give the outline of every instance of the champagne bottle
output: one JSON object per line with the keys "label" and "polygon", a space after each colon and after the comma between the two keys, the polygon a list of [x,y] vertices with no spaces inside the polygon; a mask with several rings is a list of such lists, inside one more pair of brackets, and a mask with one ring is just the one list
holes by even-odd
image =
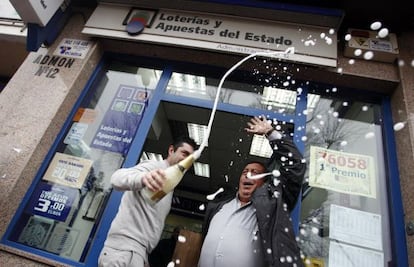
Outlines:
{"label": "champagne bottle", "polygon": [[147,201],[153,205],[160,201],[163,197],[174,189],[182,179],[185,173],[192,165],[196,159],[196,155],[192,154],[187,157],[176,164],[170,166],[164,170],[166,178],[163,186],[160,190],[155,192],[150,190],[146,187],[142,189],[142,195]]}

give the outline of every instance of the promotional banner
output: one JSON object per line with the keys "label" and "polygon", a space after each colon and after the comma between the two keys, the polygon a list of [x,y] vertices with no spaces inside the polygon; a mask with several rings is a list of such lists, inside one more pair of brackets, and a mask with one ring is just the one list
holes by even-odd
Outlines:
{"label": "promotional banner", "polygon": [[57,152],[51,162],[43,178],[44,180],[53,182],[59,184],[68,186],[76,188],[81,188],[85,180],[88,176],[93,163],[93,161],[91,160],[78,157]]}
{"label": "promotional banner", "polygon": [[376,198],[376,181],[373,158],[370,156],[358,154],[354,154],[337,151],[314,146],[311,146],[310,151],[309,186],[322,188],[339,192],[355,195],[359,195],[374,198]]}
{"label": "promotional banner", "polygon": [[335,31],[326,27],[318,27],[310,25],[298,25],[291,23],[283,23],[243,17],[230,16],[208,13],[201,13],[167,10],[155,10],[117,5],[99,4],[85,25],[82,33],[103,37],[107,37],[132,41],[140,41],[211,50],[230,53],[249,54],[261,51],[284,51],[289,48],[295,47],[295,53],[281,56],[284,60],[295,61],[326,66],[337,67],[337,35]]}
{"label": "promotional banner", "polygon": [[106,112],[104,118],[99,127],[92,142],[91,146],[100,149],[120,153],[124,156],[128,152],[130,145],[140,122],[150,94],[148,90],[144,88],[120,85],[117,93],[114,97],[110,106]]}
{"label": "promotional banner", "polygon": [[65,221],[71,209],[72,205],[79,194],[79,190],[73,188],[57,185],[52,185],[47,183],[41,182],[36,188],[26,209],[28,213],[37,215],[55,220],[61,221]]}

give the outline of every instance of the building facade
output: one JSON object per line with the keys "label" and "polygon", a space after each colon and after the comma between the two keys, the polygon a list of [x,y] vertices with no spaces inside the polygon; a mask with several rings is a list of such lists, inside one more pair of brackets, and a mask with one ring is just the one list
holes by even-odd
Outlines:
{"label": "building facade", "polygon": [[[103,1],[93,8],[73,8],[64,26],[53,41],[29,52],[0,94],[1,148],[0,158],[1,222],[0,259],[9,266],[94,266],[122,194],[111,189],[109,178],[117,168],[134,166],[139,160],[163,153],[167,143],[184,131],[191,135],[190,126],[206,126],[214,108],[214,99],[219,96],[208,148],[199,161],[210,166],[203,174],[191,171],[176,190],[173,206],[164,231],[165,237],[178,224],[198,234],[207,198],[221,187],[225,190],[234,189],[241,161],[253,157],[266,158],[265,149],[251,146],[257,140],[241,131],[250,116],[265,115],[283,132],[292,136],[305,158],[308,168],[301,198],[292,216],[299,242],[309,266],[410,266],[414,261],[413,246],[414,216],[412,190],[413,139],[414,31],[378,37],[380,29],[351,29],[347,32],[338,32],[342,14],[335,11],[322,10],[316,15],[309,10],[278,10],[277,16],[263,7],[261,19],[248,13],[258,7],[240,7],[239,16],[226,14],[213,3],[204,7],[162,7]],[[290,18],[294,12],[295,21],[285,21],[285,16]]]}

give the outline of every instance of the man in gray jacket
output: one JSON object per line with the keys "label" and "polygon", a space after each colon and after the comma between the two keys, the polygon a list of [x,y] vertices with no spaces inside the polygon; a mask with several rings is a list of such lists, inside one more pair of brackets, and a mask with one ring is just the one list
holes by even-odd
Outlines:
{"label": "man in gray jacket", "polygon": [[[199,267],[227,267],[231,266],[244,267],[279,267],[284,266],[300,267],[304,265],[300,251],[295,239],[295,235],[290,217],[290,212],[294,207],[300,193],[306,167],[301,155],[291,138],[284,136],[279,132],[273,129],[272,125],[263,117],[253,117],[245,130],[249,133],[266,135],[273,150],[272,156],[267,167],[261,162],[247,162],[240,176],[238,192],[215,202],[210,202],[206,210],[205,221],[203,225],[203,232],[204,240],[199,261]],[[260,178],[259,174],[266,173],[267,169],[273,174]]]}
{"label": "man in gray jacket", "polygon": [[169,146],[167,158],[162,161],[144,161],[133,167],[129,168],[122,168],[114,172],[111,178],[112,185],[115,190],[124,191],[117,215],[113,220],[104,245],[99,257],[98,263],[100,267],[113,267],[117,266],[134,267],[144,267],[148,260],[148,254],[152,251],[159,241],[164,227],[165,220],[171,208],[173,192],[169,193],[157,203],[153,205],[146,201],[141,192],[142,188],[147,187],[152,191],[156,191],[162,188],[165,178],[164,170],[169,166],[177,163],[193,153],[196,148],[196,143],[190,138],[185,137],[177,140]]}

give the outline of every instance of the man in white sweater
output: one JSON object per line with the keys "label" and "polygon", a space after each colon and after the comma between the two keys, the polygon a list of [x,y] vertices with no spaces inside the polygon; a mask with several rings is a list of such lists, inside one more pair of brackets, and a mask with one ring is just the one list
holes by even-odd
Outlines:
{"label": "man in white sweater", "polygon": [[144,267],[148,260],[148,255],[152,251],[159,241],[164,227],[165,219],[170,211],[173,193],[169,193],[156,204],[152,205],[144,199],[141,193],[142,188],[147,187],[152,191],[156,191],[162,188],[165,178],[164,169],[171,165],[174,165],[194,152],[196,148],[196,143],[190,138],[186,137],[177,140],[169,146],[167,158],[162,161],[148,161],[142,162],[135,166],[130,168],[122,168],[114,172],[111,178],[112,185],[115,190],[124,191],[118,212],[112,223],[103,248],[99,257],[99,267],[119,267],[123,266],[128,267]]}

